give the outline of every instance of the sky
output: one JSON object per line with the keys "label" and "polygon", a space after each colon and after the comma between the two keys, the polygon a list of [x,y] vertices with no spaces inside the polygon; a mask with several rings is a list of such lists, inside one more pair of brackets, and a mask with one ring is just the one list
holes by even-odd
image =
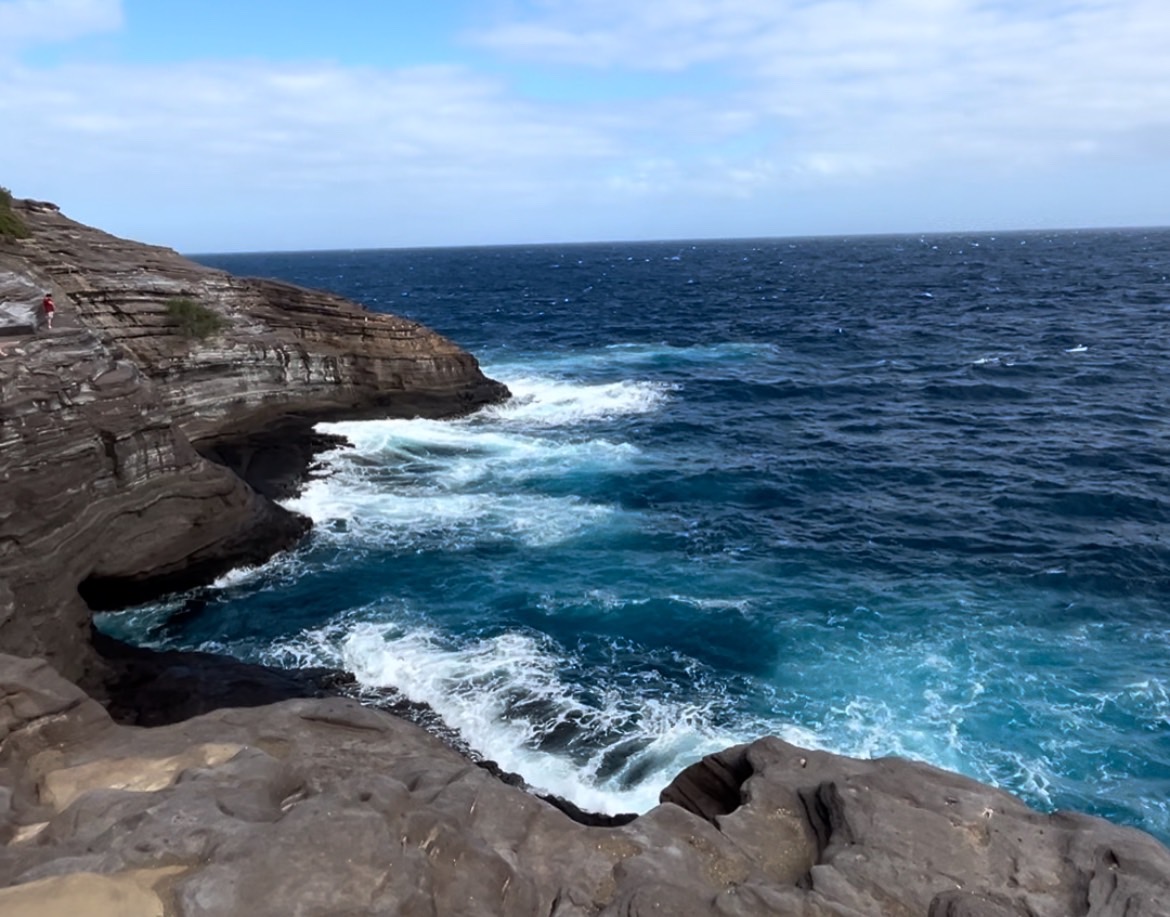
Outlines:
{"label": "sky", "polygon": [[119,235],[195,253],[659,239],[728,238],[1170,225],[1170,2],[1161,0],[331,0],[0,0],[0,182],[17,196],[54,201],[66,214]]}

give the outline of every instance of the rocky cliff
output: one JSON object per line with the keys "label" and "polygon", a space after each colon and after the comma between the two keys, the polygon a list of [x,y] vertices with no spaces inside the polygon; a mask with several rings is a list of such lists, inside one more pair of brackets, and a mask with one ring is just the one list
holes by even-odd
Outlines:
{"label": "rocky cliff", "polygon": [[[0,290],[10,331],[25,332],[44,291],[53,291],[59,308],[53,331],[0,339],[0,600],[0,649],[45,657],[72,679],[90,678],[99,664],[89,648],[89,609],[136,601],[214,576],[231,566],[261,560],[303,536],[308,521],[287,512],[249,485],[298,478],[314,449],[310,423],[324,417],[459,414],[508,396],[505,387],[484,377],[473,357],[437,333],[406,319],[372,313],[337,297],[264,280],[245,280],[195,264],[169,250],[124,240],[69,220],[54,205],[16,200],[13,207],[31,233],[27,239],[0,239]],[[200,335],[183,325],[183,308],[209,321]]]}
{"label": "rocky cliff", "polygon": [[[0,242],[0,914],[9,917],[85,914],[89,917],[354,917],[358,915],[602,917],[799,915],[803,917],[1129,917],[1170,914],[1170,850],[1139,832],[1073,813],[1036,813],[1008,794],[904,759],[856,761],[764,738],[697,762],[663,790],[659,807],[634,819],[592,819],[527,794],[405,720],[328,693],[327,673],[272,673],[210,656],[121,651],[116,660],[129,697],[104,692],[102,706],[76,684],[110,688],[110,653],[96,654],[89,624],[90,609],[181,587],[295,542],[307,524],[269,500],[294,485],[316,448],[310,423],[320,417],[460,413],[507,395],[453,344],[409,321],[371,314],[333,297],[270,282],[241,280],[189,263],[172,252],[120,240],[65,219],[52,205],[16,202],[32,237]],[[42,291],[53,290],[60,309],[53,333],[33,333]],[[177,302],[209,321],[206,338],[184,329]]]}

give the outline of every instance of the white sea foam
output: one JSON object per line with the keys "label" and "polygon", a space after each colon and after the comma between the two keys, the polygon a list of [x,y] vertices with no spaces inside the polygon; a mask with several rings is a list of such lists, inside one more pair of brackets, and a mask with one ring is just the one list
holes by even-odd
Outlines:
{"label": "white sea foam", "polygon": [[[643,812],[657,804],[658,793],[682,768],[703,756],[749,738],[712,727],[709,710],[701,697],[684,700],[650,697],[637,698],[617,685],[592,684],[588,692],[596,701],[584,703],[582,689],[565,681],[558,671],[566,659],[558,648],[527,634],[513,632],[464,643],[446,640],[433,629],[360,621],[379,612],[365,608],[321,629],[309,631],[269,652],[269,662],[340,665],[369,687],[393,687],[412,700],[427,704],[472,747],[507,770],[521,773],[536,789],[556,794],[592,812]],[[541,748],[563,731],[576,736],[575,750]],[[808,734],[796,730],[789,740],[809,742]]]}
{"label": "white sea foam", "polygon": [[213,581],[212,588],[219,589],[224,589],[245,584],[254,580],[264,572],[264,565],[254,565],[236,568],[228,571]]}
{"label": "white sea foam", "polygon": [[543,417],[547,427],[591,412],[646,410],[658,395],[655,390],[629,386],[584,387],[576,385],[542,383],[533,399],[460,421],[384,420],[322,424],[319,429],[346,437],[353,448],[335,450],[323,457],[330,474],[309,483],[299,496],[284,505],[315,520],[323,537],[363,538],[387,547],[432,543],[454,548],[480,540],[516,539],[530,545],[557,543],[613,518],[616,509],[570,496],[551,495],[525,485],[560,476],[620,472],[641,454],[634,445],[597,438],[583,441],[544,429],[540,436],[529,432],[533,417]]}
{"label": "white sea foam", "polygon": [[391,549],[426,546],[457,550],[485,540],[514,539],[529,546],[557,544],[607,520],[616,512],[611,507],[586,503],[576,497],[451,492],[438,487],[405,489],[401,492],[339,475],[328,480],[312,482],[300,496],[285,505],[312,518],[318,527],[318,537]]}
{"label": "white sea foam", "polygon": [[1013,367],[1017,365],[1021,359],[1028,360],[1030,356],[1007,352],[999,352],[985,355],[973,360],[971,364],[976,366],[995,367],[1002,366],[1007,367]]}
{"label": "white sea foam", "polygon": [[318,429],[347,436],[354,449],[333,451],[323,458],[333,470],[344,468],[351,477],[376,477],[379,469],[399,469],[409,484],[430,478],[448,484],[503,477],[515,480],[535,471],[559,470],[564,471],[590,470],[623,465],[640,452],[635,446],[598,439],[582,441],[546,435],[537,436],[488,424],[489,417],[481,416],[472,421],[386,420],[323,424]]}
{"label": "white sea foam", "polygon": [[182,608],[184,601],[183,597],[174,597],[163,601],[127,610],[94,613],[93,624],[103,633],[149,648],[156,649],[163,648],[165,640],[153,635],[158,634],[160,628],[168,619]]}
{"label": "white sea foam", "polygon": [[1046,807],[1051,808],[1053,804],[1051,793],[1054,777],[1049,762],[1042,759],[1016,752],[1006,755],[1014,765],[1015,771],[1004,780],[997,781],[991,774],[987,779],[998,784],[1007,783]]}
{"label": "white sea foam", "polygon": [[484,372],[507,383],[513,392],[528,379],[580,385],[586,390],[594,388],[595,383],[575,383],[571,380],[592,376],[619,374],[627,378],[625,384],[662,386],[667,394],[675,388],[665,383],[650,383],[627,377],[645,374],[658,375],[664,368],[701,365],[708,376],[737,375],[747,366],[758,370],[760,364],[780,359],[784,353],[781,348],[771,343],[729,341],[686,346],[678,346],[665,343],[613,343],[595,349],[575,351],[561,355],[542,355],[531,359],[496,362],[484,366]]}
{"label": "white sea foam", "polygon": [[704,611],[715,610],[733,610],[744,614],[751,608],[752,600],[739,598],[732,599],[726,598],[703,598],[675,594],[667,597],[673,601],[688,605]]}
{"label": "white sea foam", "polygon": [[514,397],[508,402],[486,409],[483,415],[506,423],[548,427],[573,425],[612,417],[650,413],[659,409],[669,397],[672,386],[666,383],[625,380],[607,383],[587,384],[537,375],[503,377]]}

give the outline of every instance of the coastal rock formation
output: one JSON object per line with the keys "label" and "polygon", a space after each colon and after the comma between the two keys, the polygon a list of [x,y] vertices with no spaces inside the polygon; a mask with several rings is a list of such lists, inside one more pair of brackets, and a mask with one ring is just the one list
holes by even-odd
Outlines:
{"label": "coastal rock formation", "polygon": [[346,699],[294,700],[263,708],[223,710],[170,726],[143,729],[114,725],[103,709],[41,662],[0,656],[0,914],[56,914],[84,899],[87,914],[229,917],[236,915],[497,915],[571,917],[730,915],[985,917],[1132,917],[1170,914],[1170,852],[1148,836],[1089,817],[1035,812],[1007,794],[930,767],[896,759],[857,761],[765,739],[710,757],[688,769],[663,792],[663,804],[623,826],[589,828],[523,791],[507,785],[411,724]]}
{"label": "coastal rock formation", "polygon": [[150,579],[218,572],[222,563],[256,561],[295,542],[307,529],[307,523],[257,495],[230,470],[200,457],[163,406],[158,392],[131,361],[115,359],[92,333],[77,327],[25,342],[0,362],[0,489],[0,645],[8,650],[50,658],[74,679],[88,674],[90,609],[77,590],[88,582]]}
{"label": "coastal rock formation", "polygon": [[[54,292],[59,311],[53,332],[4,338],[0,358],[0,649],[45,657],[71,678],[97,684],[104,668],[89,644],[90,610],[138,601],[207,580],[233,566],[260,561],[302,537],[309,523],[270,502],[301,477],[314,452],[330,442],[313,437],[315,419],[367,416],[451,416],[508,396],[505,387],[484,377],[473,357],[433,331],[403,318],[371,313],[340,298],[271,281],[242,279],[195,264],[166,249],[123,240],[69,220],[52,204],[16,200],[12,206],[31,233],[28,239],[0,239],[0,294],[9,331],[22,332],[44,290]],[[205,323],[195,331],[183,327],[184,310]]]}
{"label": "coastal rock formation", "polygon": [[[197,443],[239,431],[255,431],[269,419],[294,414],[310,416],[446,416],[504,398],[507,390],[482,375],[474,358],[449,340],[411,320],[370,312],[340,297],[271,280],[243,279],[196,264],[169,249],[124,240],[68,219],[52,205],[16,200],[14,207],[33,237],[9,242],[0,251],[0,270],[9,262],[56,294],[62,325],[72,316],[77,324],[92,331],[109,350],[133,362],[159,390],[163,405],[190,440]],[[215,314],[220,328],[202,340],[181,333],[174,304],[185,302]]]}

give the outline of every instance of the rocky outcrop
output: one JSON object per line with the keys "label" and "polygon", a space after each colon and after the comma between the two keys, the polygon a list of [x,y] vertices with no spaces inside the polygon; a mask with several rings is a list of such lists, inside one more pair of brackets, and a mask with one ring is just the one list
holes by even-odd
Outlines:
{"label": "rocky outcrop", "polygon": [[864,762],[798,749],[772,738],[728,750],[687,769],[663,794],[663,804],[626,825],[593,828],[498,780],[411,724],[344,699],[294,700],[251,710],[226,710],[148,731],[113,724],[103,709],[39,661],[0,657],[0,914],[61,914],[84,894],[94,896],[80,913],[196,917],[248,915],[497,915],[575,917],[738,915],[981,917],[1132,917],[1170,914],[1170,852],[1146,835],[1088,817],[1033,812],[1011,796],[930,767],[894,759]]}
{"label": "rocky outcrop", "polygon": [[[271,418],[296,413],[311,416],[446,416],[506,397],[506,389],[482,375],[474,358],[455,344],[417,323],[395,316],[373,313],[339,297],[269,280],[242,279],[192,262],[167,249],[124,240],[69,220],[53,206],[18,200],[13,207],[31,231],[32,238],[9,244],[30,272],[56,293],[61,320],[70,315],[99,338],[103,345],[134,363],[158,388],[164,406],[192,443],[239,431],[254,431]],[[175,300],[187,300],[216,314],[223,328],[203,341],[182,335],[170,308]]]}
{"label": "rocky outcrop", "polygon": [[[51,204],[16,200],[14,209],[32,233],[28,239],[0,239],[0,292],[8,305],[0,321],[19,336],[3,340],[0,358],[0,650],[48,658],[71,678],[97,684],[104,669],[89,645],[90,609],[132,603],[207,580],[234,565],[261,561],[304,535],[308,522],[270,502],[300,479],[314,452],[330,443],[311,434],[315,419],[369,416],[451,416],[508,396],[505,387],[484,377],[473,357],[429,329],[399,317],[374,314],[334,296],[269,281],[242,279],[192,263],[170,250],[123,240],[70,220]],[[20,336],[43,292],[52,290],[59,307],[53,332]],[[218,328],[203,338],[184,333],[173,309],[178,302],[211,316]]]}

